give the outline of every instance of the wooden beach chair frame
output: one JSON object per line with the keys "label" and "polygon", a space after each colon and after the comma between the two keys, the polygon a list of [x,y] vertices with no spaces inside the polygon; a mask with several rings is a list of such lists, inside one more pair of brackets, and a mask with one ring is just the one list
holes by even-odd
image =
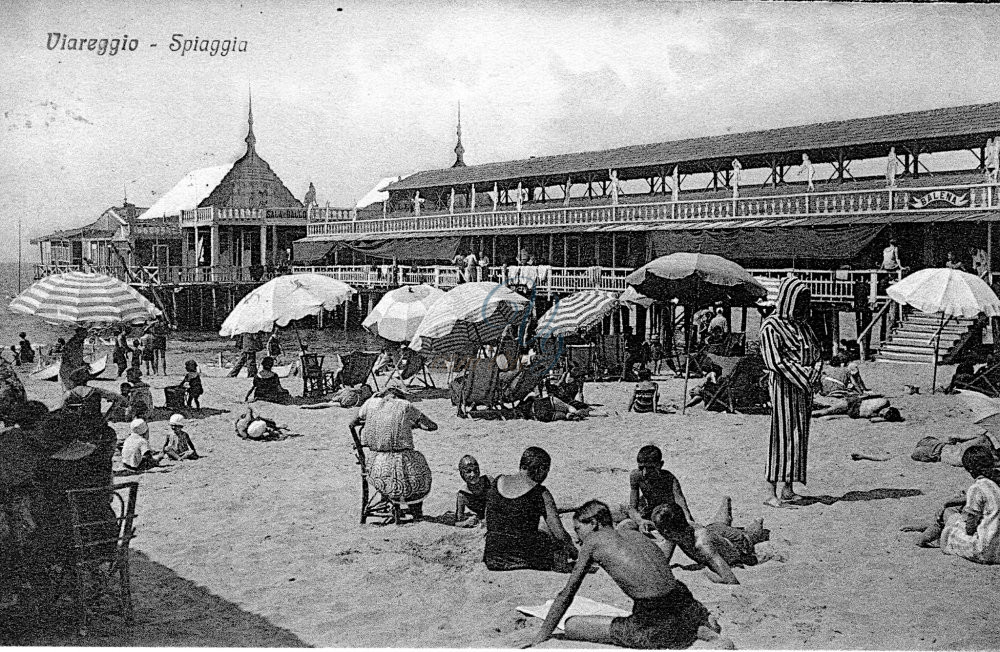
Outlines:
{"label": "wooden beach chair frame", "polygon": [[360,524],[365,524],[369,518],[383,518],[383,525],[391,522],[398,525],[402,522],[403,507],[400,503],[392,501],[374,487],[369,476],[365,451],[357,428],[350,427],[352,438],[352,446],[356,459],[356,464],[360,465],[361,479],[361,505]]}
{"label": "wooden beach chair frame", "polygon": [[370,378],[375,387],[375,391],[380,390],[374,371],[375,364],[381,355],[379,351],[355,351],[341,355],[342,368],[336,378],[331,373],[328,377],[327,391],[335,391],[343,387],[352,387],[366,383]]}
{"label": "wooden beach chair frame", "polygon": [[992,365],[985,365],[979,371],[975,373],[972,379],[967,382],[956,382],[953,389],[958,389],[976,391],[995,398],[1000,396],[1000,382],[996,383],[990,379],[991,374],[997,374],[1000,370],[1000,360]]}
{"label": "wooden beach chair frame", "polygon": [[323,367],[325,355],[304,351],[300,353],[300,370],[303,383],[303,397],[308,398],[314,398],[323,396],[327,391],[327,377]]}

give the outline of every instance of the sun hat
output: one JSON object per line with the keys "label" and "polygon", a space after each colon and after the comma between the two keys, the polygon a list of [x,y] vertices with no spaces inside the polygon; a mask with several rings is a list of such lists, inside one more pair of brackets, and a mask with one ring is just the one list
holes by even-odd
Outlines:
{"label": "sun hat", "polygon": [[169,419],[169,426],[181,426],[185,424],[184,416],[178,413],[174,413]]}
{"label": "sun hat", "polygon": [[131,422],[130,427],[130,432],[134,434],[143,435],[148,434],[149,430],[148,425],[145,420],[140,418],[136,418]]}
{"label": "sun hat", "polygon": [[265,421],[261,420],[256,420],[251,423],[247,429],[248,436],[252,438],[259,438],[265,434],[267,430],[267,425]]}

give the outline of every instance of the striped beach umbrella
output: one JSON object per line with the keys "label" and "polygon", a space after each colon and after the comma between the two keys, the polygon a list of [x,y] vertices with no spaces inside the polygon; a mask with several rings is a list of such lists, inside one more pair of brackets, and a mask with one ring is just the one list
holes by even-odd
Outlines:
{"label": "striped beach umbrella", "polygon": [[410,348],[422,353],[433,354],[473,352],[481,345],[493,343],[501,337],[506,326],[511,325],[517,328],[529,303],[527,299],[500,284],[489,282],[464,283],[445,293],[430,308],[413,336]]}
{"label": "striped beach umbrella", "polygon": [[388,292],[376,305],[362,323],[364,327],[374,334],[392,342],[410,342],[429,309],[445,292],[428,284],[402,287]]}
{"label": "striped beach umbrella", "polygon": [[11,311],[37,317],[52,323],[81,326],[96,326],[123,323],[141,323],[149,321],[160,315],[161,311],[137,291],[122,281],[106,275],[74,271],[50,276],[35,282],[15,298],[10,305]]}
{"label": "striped beach umbrella", "polygon": [[230,337],[244,333],[271,332],[275,325],[287,326],[290,322],[311,315],[317,315],[323,310],[332,310],[349,299],[356,291],[350,285],[320,274],[291,274],[274,278],[252,291],[240,301],[224,321],[219,332],[222,337]]}
{"label": "striped beach umbrella", "polygon": [[581,291],[560,299],[543,315],[539,318],[537,332],[543,338],[565,336],[586,331],[598,324],[619,305],[618,299],[613,293],[597,291]]}

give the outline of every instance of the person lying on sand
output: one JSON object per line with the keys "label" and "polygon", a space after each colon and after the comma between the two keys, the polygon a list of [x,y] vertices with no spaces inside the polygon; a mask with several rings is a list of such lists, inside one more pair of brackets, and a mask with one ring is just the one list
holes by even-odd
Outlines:
{"label": "person lying on sand", "polygon": [[[529,447],[522,454],[517,475],[498,475],[488,488],[485,513],[487,530],[483,560],[489,570],[499,571],[524,569],[569,572],[569,560],[577,558],[577,548],[561,523],[553,496],[542,483],[550,471],[551,459],[546,451],[538,447]],[[539,527],[544,519],[546,530]]]}
{"label": "person lying on sand", "polygon": [[565,638],[631,648],[680,649],[688,647],[697,640],[714,641],[727,649],[734,649],[732,642],[719,637],[721,629],[717,621],[700,602],[695,599],[687,587],[673,576],[669,563],[655,543],[633,531],[619,531],[612,524],[611,512],[606,504],[592,499],[583,505],[574,515],[574,528],[582,544],[580,554],[565,587],[556,597],[540,630],[529,645],[537,645],[548,639],[572,602],[591,566],[595,565],[605,570],[615,582],[634,602],[632,614],[627,617],[587,616],[571,616],[565,622]]}
{"label": "person lying on sand", "polygon": [[854,362],[848,362],[840,355],[835,355],[829,360],[829,365],[825,367],[818,381],[820,394],[824,396],[833,396],[844,397],[850,395],[860,396],[867,393],[868,389],[862,378],[859,366]]}
{"label": "person lying on sand", "polygon": [[812,417],[821,420],[830,420],[838,418],[847,417],[854,419],[865,418],[873,422],[902,422],[903,419],[897,408],[892,407],[888,399],[883,397],[877,397],[863,398],[859,396],[848,396],[844,398],[829,397],[830,402],[825,406],[816,404],[812,412]]}
{"label": "person lying on sand", "polygon": [[914,461],[925,462],[943,462],[953,466],[962,466],[962,458],[966,450],[974,446],[984,447],[991,452],[995,460],[1000,461],[997,451],[988,434],[985,432],[980,434],[952,436],[945,440],[930,436],[919,439],[911,456]]}
{"label": "person lying on sand", "polygon": [[344,387],[334,393],[328,401],[324,402],[299,406],[303,409],[323,409],[332,407],[351,408],[360,406],[366,401],[373,396],[373,391],[367,384],[363,384],[358,387]]}
{"label": "person lying on sand", "polygon": [[[469,528],[474,527],[485,518],[487,496],[491,481],[488,475],[481,475],[478,461],[471,455],[464,455],[457,466],[461,477],[465,483],[465,487],[458,490],[456,498],[455,527]],[[473,513],[466,518],[466,507]]]}
{"label": "person lying on sand", "polygon": [[254,414],[252,409],[248,409],[248,411],[237,418],[234,424],[237,436],[242,439],[247,439],[259,441],[271,441],[285,439],[288,428],[278,424],[274,421]]}
{"label": "person lying on sand", "polygon": [[1000,472],[995,467],[995,460],[990,450],[984,447],[971,447],[964,452],[962,460],[963,466],[976,481],[964,494],[946,501],[933,522],[923,527],[903,527],[907,531],[911,530],[924,531],[916,543],[922,547],[940,547],[943,553],[958,556],[982,564],[1000,564]]}
{"label": "person lying on sand", "polygon": [[759,563],[753,547],[758,543],[767,540],[763,525],[763,520],[759,519],[746,528],[732,527],[731,497],[725,496],[712,522],[705,526],[689,523],[677,503],[660,504],[653,512],[652,519],[658,531],[664,538],[680,547],[682,551],[696,563],[692,566],[681,566],[686,570],[698,570],[705,567],[705,574],[713,583],[740,584],[731,567],[753,566]]}
{"label": "person lying on sand", "polygon": [[[662,452],[656,445],[645,445],[637,453],[637,468],[630,473],[630,493],[629,504],[623,507],[628,516],[618,524],[617,528],[636,530],[649,537],[655,528],[651,518],[654,509],[663,504],[675,504],[679,506],[689,523],[694,521],[678,480],[671,472],[663,468]],[[674,543],[668,542],[663,550],[669,561],[674,549]]]}

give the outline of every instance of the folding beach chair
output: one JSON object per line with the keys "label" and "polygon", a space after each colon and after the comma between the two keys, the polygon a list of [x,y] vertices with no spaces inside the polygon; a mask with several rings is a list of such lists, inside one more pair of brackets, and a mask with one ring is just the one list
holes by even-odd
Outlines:
{"label": "folding beach chair", "polygon": [[382,524],[390,522],[397,524],[402,522],[403,505],[388,498],[376,489],[370,481],[364,447],[359,434],[356,428],[351,426],[352,444],[356,459],[356,463],[360,466],[361,478],[361,506],[360,523],[364,525],[369,517],[384,519]]}
{"label": "folding beach chair", "polygon": [[375,391],[379,390],[377,379],[373,371],[375,365],[381,354],[376,351],[356,351],[341,355],[342,370],[327,387],[328,391],[335,391],[343,387],[354,387],[366,383],[370,377],[375,386]]}
{"label": "folding beach chair", "polygon": [[545,381],[556,362],[554,356],[544,355],[539,355],[528,366],[520,368],[513,376],[509,385],[501,389],[501,396],[504,403],[514,407],[521,403],[532,391],[539,388],[540,394]]}
{"label": "folding beach chair", "polygon": [[975,391],[994,398],[1000,397],[1000,361],[994,363],[991,359],[990,363],[985,364],[979,371],[974,373],[971,378],[962,379],[956,370],[956,376],[953,380],[951,389],[955,390],[959,389]]}
{"label": "folding beach chair", "polygon": [[408,386],[414,381],[420,382],[427,388],[437,387],[427,369],[427,361],[420,353],[408,349],[397,352],[393,370],[389,373],[389,380],[396,376]]}
{"label": "folding beach chair", "polygon": [[498,397],[500,370],[494,358],[475,358],[468,362],[459,397],[458,416],[464,416],[471,410],[479,406],[489,409],[499,409],[500,402]]}
{"label": "folding beach chair", "polygon": [[300,370],[303,382],[303,396],[307,398],[314,398],[322,396],[327,392],[327,382],[323,367],[325,356],[313,353],[302,352],[300,355]]}
{"label": "folding beach chair", "polygon": [[766,376],[763,360],[759,355],[733,356],[728,357],[708,355],[708,359],[722,371],[718,373],[717,385],[713,394],[705,400],[705,410],[712,409],[714,405],[724,406],[729,413],[745,411],[762,411],[769,399],[763,381]]}

